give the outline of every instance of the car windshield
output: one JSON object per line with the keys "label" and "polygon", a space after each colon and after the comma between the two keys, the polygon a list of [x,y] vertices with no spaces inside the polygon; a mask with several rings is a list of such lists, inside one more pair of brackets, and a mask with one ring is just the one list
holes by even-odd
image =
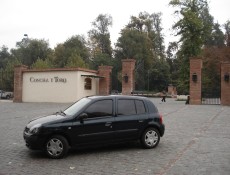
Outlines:
{"label": "car windshield", "polygon": [[75,103],[65,110],[64,109],[64,113],[68,116],[71,116],[75,114],[79,111],[87,104],[91,101],[89,98],[83,98],[81,99]]}

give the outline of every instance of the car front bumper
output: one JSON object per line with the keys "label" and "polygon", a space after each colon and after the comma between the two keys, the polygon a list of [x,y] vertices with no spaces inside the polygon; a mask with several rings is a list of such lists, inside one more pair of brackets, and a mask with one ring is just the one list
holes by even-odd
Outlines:
{"label": "car front bumper", "polygon": [[25,141],[26,145],[29,149],[36,150],[40,150],[44,149],[45,141],[45,137],[44,137],[40,135],[30,135],[24,132],[23,137]]}

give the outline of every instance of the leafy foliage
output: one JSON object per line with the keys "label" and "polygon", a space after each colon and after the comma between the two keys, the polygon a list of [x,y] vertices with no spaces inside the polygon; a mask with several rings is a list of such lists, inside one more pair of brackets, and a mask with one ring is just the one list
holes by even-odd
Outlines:
{"label": "leafy foliage", "polygon": [[54,57],[53,61],[55,66],[60,68],[72,65],[72,66],[75,65],[77,66],[79,64],[76,64],[76,60],[82,59],[83,62],[87,63],[89,60],[89,50],[86,46],[86,42],[83,36],[82,36],[76,35],[78,36],[73,36],[65,41],[63,44],[59,44],[54,50]]}
{"label": "leafy foliage", "polygon": [[138,17],[132,16],[130,21],[128,25],[121,31],[121,37],[118,38],[118,42],[116,43],[115,58],[120,61],[122,59],[131,58],[136,60],[136,64],[135,75],[136,80],[135,89],[138,90],[157,90],[165,88],[165,87],[169,81],[169,74],[164,74],[165,72],[169,72],[169,68],[168,64],[165,59],[164,42],[161,25],[161,13],[148,14],[147,12],[141,12]]}
{"label": "leafy foliage", "polygon": [[91,50],[91,67],[95,69],[96,69],[101,65],[111,65],[112,53],[111,41],[110,38],[109,27],[112,26],[112,17],[109,15],[104,14],[100,14],[92,23],[93,29],[92,29],[88,32],[89,40],[89,46]]}
{"label": "leafy foliage", "polygon": [[14,72],[14,66],[19,65],[22,63],[17,59],[12,59],[10,60],[6,63],[6,65],[4,69],[0,69],[1,73],[0,82],[0,88],[6,90],[12,91],[14,86],[13,82]]}
{"label": "leafy foliage", "polygon": [[0,50],[0,69],[3,68],[5,68],[5,66],[10,58],[11,55],[10,54],[8,51],[8,48],[6,46],[2,46]]}
{"label": "leafy foliage", "polygon": [[85,62],[80,55],[76,54],[74,54],[70,56],[65,67],[77,67],[84,68],[88,68],[88,66]]}
{"label": "leafy foliage", "polygon": [[13,49],[11,50],[12,56],[13,57],[21,61],[23,65],[24,64],[30,66],[34,63],[35,63],[37,59],[41,59],[44,60],[50,55],[48,54],[52,54],[52,50],[49,48],[49,44],[48,41],[35,39],[31,39],[30,40],[29,38],[25,40],[25,39],[20,42],[17,43],[17,49]]}
{"label": "leafy foliage", "polygon": [[208,4],[206,0],[171,0],[169,4],[174,7],[178,7],[179,11],[177,10],[174,12],[180,16],[180,20],[173,25],[173,29],[177,31],[176,35],[181,36],[179,41],[181,44],[180,49],[177,54],[177,60],[178,58],[180,63],[179,67],[178,84],[177,84],[179,92],[188,92],[189,86],[189,60],[191,57],[195,57],[201,54],[202,47],[211,35],[212,28],[213,24],[213,17],[209,13]]}
{"label": "leafy foliage", "polygon": [[224,25],[226,31],[225,36],[226,40],[226,44],[229,48],[230,46],[230,20],[228,20]]}
{"label": "leafy foliage", "polygon": [[45,69],[52,68],[52,63],[47,59],[43,60],[41,59],[37,59],[35,63],[33,63],[31,67],[34,69]]}

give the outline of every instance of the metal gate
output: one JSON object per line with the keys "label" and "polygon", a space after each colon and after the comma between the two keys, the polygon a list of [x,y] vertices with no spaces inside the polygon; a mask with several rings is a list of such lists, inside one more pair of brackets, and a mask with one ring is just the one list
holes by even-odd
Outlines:
{"label": "metal gate", "polygon": [[220,72],[214,69],[213,70],[213,71],[208,70],[204,67],[202,71],[202,104],[209,104],[220,105],[221,103],[221,98],[220,100],[221,94],[221,87]]}

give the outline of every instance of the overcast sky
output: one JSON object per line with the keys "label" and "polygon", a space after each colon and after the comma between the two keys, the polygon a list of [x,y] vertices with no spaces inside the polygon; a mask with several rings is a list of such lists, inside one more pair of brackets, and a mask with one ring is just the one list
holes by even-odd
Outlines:
{"label": "overcast sky", "polygon": [[[132,15],[136,16],[141,12],[147,11],[149,14],[162,12],[162,25],[166,44],[174,39],[172,36],[173,32],[170,28],[177,19],[173,15],[174,8],[168,6],[169,0],[0,0],[0,46],[5,45],[9,48],[15,48],[15,44],[23,38],[26,33],[29,38],[38,39],[43,39],[48,40],[51,48],[54,48],[58,43],[62,43],[72,36],[75,35],[83,35],[87,36],[87,32],[93,28],[91,24],[99,14],[110,14],[113,19],[113,25],[110,29],[112,43],[116,42],[122,28],[127,25]],[[223,24],[228,20],[230,20],[230,0],[209,0],[210,14],[214,17],[214,21]]]}

